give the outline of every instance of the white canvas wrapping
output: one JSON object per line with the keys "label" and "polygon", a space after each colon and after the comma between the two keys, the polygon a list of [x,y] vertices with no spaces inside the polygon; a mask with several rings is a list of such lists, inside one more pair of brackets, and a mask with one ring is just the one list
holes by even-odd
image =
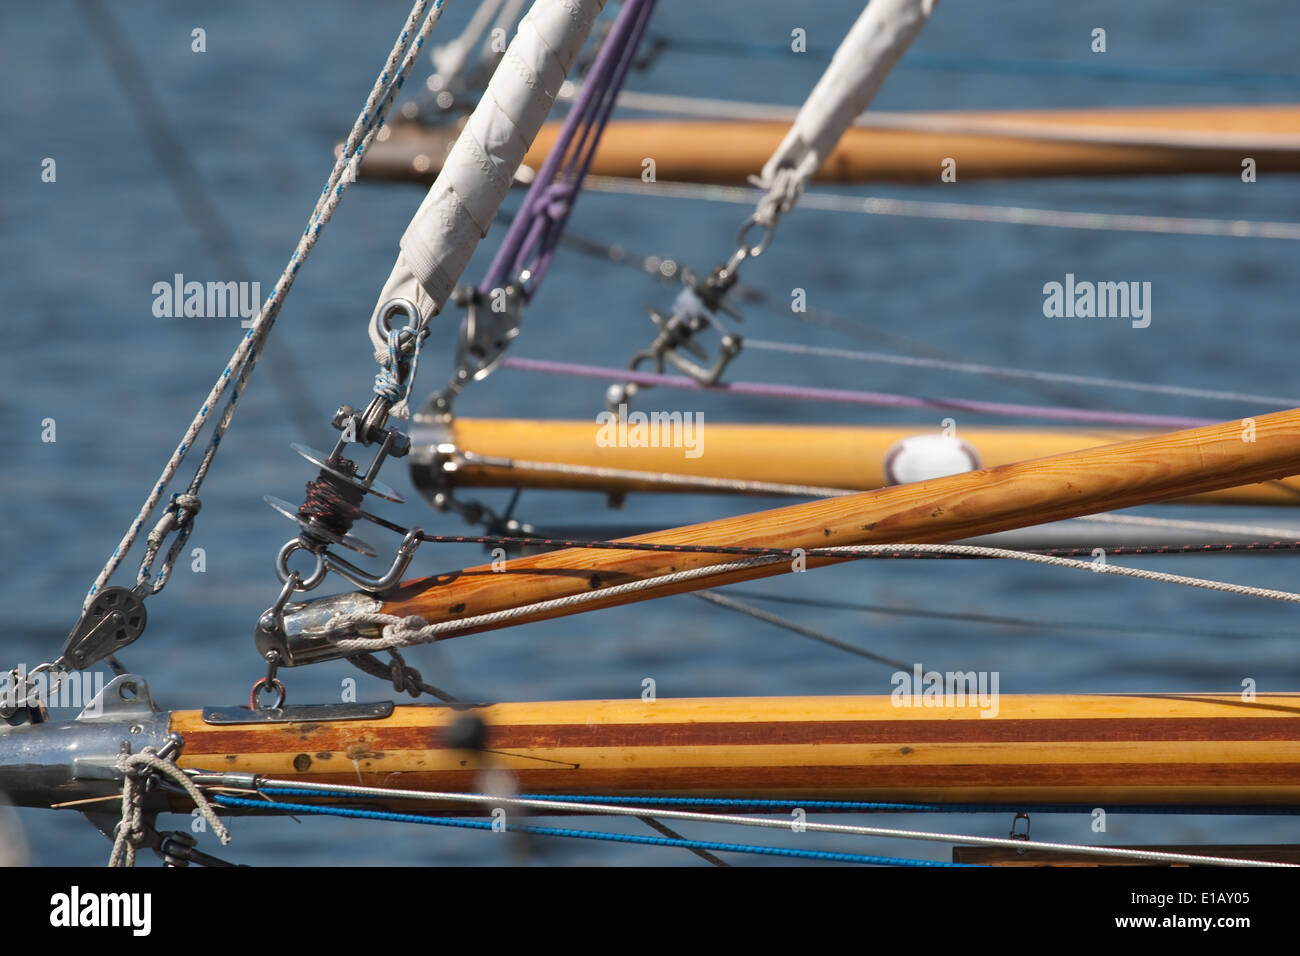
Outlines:
{"label": "white canvas wrapping", "polygon": [[820,167],[845,131],[870,104],[892,69],[925,25],[939,0],[871,0],[837,50],[829,66],[804,104],[786,137],[763,169],[761,179],[766,186],[775,182],[777,170],[796,169],[801,188]]}
{"label": "white canvas wrapping", "polygon": [[[375,308],[397,295],[413,301],[426,317],[439,311],[464,271],[479,241],[485,236],[523,158],[550,111],[566,75],[587,38],[606,0],[537,0],[522,21],[480,101],[448,155],[442,169],[402,237],[398,259]],[[382,341],[374,340],[377,351],[386,347]]]}

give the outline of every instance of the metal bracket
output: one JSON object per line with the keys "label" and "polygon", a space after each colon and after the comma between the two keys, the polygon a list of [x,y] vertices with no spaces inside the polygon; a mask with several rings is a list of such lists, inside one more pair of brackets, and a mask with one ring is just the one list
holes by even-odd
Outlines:
{"label": "metal bracket", "polygon": [[291,705],[283,707],[252,710],[241,705],[226,707],[205,707],[202,711],[202,718],[205,723],[216,725],[228,725],[278,723],[302,723],[385,719],[393,713],[395,704],[390,701],[369,703],[308,705]]}
{"label": "metal bracket", "polygon": [[83,709],[75,719],[79,723],[104,722],[125,722],[135,720],[152,720],[161,712],[153,700],[147,682],[139,675],[127,674],[113,678]]}
{"label": "metal bracket", "polygon": [[[456,353],[454,382],[457,388],[472,380],[477,381],[486,377],[500,364],[509,345],[520,333],[523,310],[527,299],[523,286],[517,281],[512,281],[500,289],[494,289],[486,296],[474,287],[460,287],[453,292],[452,301],[466,308],[466,316],[461,327]],[[499,295],[504,298],[504,309],[495,309],[496,302],[489,303],[484,300],[490,297],[494,299]]]}
{"label": "metal bracket", "polygon": [[342,637],[378,636],[378,628],[373,628],[363,634],[359,629],[343,629],[330,624],[336,615],[378,612],[382,605],[379,600],[364,594],[349,593],[302,603],[285,605],[279,614],[262,614],[255,632],[255,643],[259,654],[263,656],[272,651],[278,652],[278,666],[294,667],[326,660],[334,660],[350,656],[356,651],[341,652],[335,644]]}
{"label": "metal bracket", "polygon": [[[716,268],[706,280],[702,280],[690,269],[682,269],[683,289],[675,301],[671,315],[665,316],[650,308],[649,313],[659,332],[651,344],[634,355],[628,366],[635,371],[642,363],[651,362],[658,373],[665,372],[665,361],[702,385],[716,385],[729,363],[742,351],[743,338],[726,330],[714,317],[721,312],[738,321],[743,321],[743,315],[726,302],[726,295],[736,282],[736,270],[729,263]],[[611,386],[607,393],[607,408],[613,413],[642,387],[632,383]],[[692,339],[696,334],[710,326],[717,328],[722,336],[718,351],[710,363],[709,354]],[[683,354],[688,352],[709,365],[696,364]]]}
{"label": "metal bracket", "polygon": [[[98,798],[120,792],[121,775],[115,763],[122,752],[137,753],[149,745],[161,750],[168,745],[168,715],[157,710],[144,677],[128,674],[113,679],[72,721],[0,727],[0,788],[15,805],[45,807],[55,803]],[[158,809],[152,801],[147,809]]]}

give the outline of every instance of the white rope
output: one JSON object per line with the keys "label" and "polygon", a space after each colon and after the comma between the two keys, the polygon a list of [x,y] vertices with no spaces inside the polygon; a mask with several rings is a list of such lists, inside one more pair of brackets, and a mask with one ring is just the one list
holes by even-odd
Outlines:
{"label": "white rope", "polygon": [[1253,597],[1300,603],[1300,593],[1255,587],[1167,573],[1158,571],[1104,563],[1100,560],[1088,561],[999,548],[951,544],[891,544],[821,548],[815,550],[842,553],[847,555],[879,553],[885,551],[904,551],[918,553],[946,553],[967,556],[1019,560],[1028,562],[1116,575]]}
{"label": "white rope", "polygon": [[[647,808],[542,798],[409,790],[393,790],[376,787],[322,784],[290,780],[259,778],[261,786],[338,792],[397,800],[424,800],[440,802],[471,803],[486,806],[512,806],[557,812],[619,816],[652,816],[667,819],[782,830],[791,830],[790,820],[742,815],[675,810],[659,807]],[[858,836],[868,836],[950,844],[961,843],[982,846],[1075,853],[1108,858],[1167,863],[1247,867],[1291,867],[1295,864],[1227,857],[1049,842],[856,825],[825,823],[805,820],[799,825],[809,831]]]}
{"label": "white rope", "polygon": [[[1300,223],[1290,222],[1193,218],[1053,210],[1031,208],[827,194],[804,193],[800,200],[800,206],[827,211],[964,221],[974,221],[1059,228],[1220,237],[1300,240]],[[608,192],[724,202],[746,205],[753,204],[760,193],[752,188],[664,181],[645,183],[638,179],[589,175],[584,182],[585,188]]]}
{"label": "white rope", "polygon": [[93,583],[82,606],[87,608],[98,591],[107,583],[149,519],[210,416],[215,411],[233,377],[235,381],[230,401],[226,404],[187,493],[195,495],[214,459],[220,438],[232,419],[238,399],[253,369],[262,346],[295,279],[355,175],[362,154],[374,138],[390,105],[442,12],[443,0],[435,0],[413,40],[412,34],[428,6],[429,0],[416,1],[351,131],[292,256],[255,319],[184,434],[132,524]]}
{"label": "white rope", "polygon": [[[395,297],[413,302],[424,318],[437,314],[446,302],[513,183],[520,164],[549,113],[565,78],[607,0],[535,0],[503,55],[485,91],[450,150],[439,173],[400,239],[400,252],[376,302],[375,311]],[[380,356],[387,349],[372,321],[371,341]]]}
{"label": "white rope", "polygon": [[754,220],[765,225],[758,217],[775,208],[792,205],[804,187],[828,157],[843,134],[866,109],[878,93],[888,75],[928,21],[939,0],[872,0],[845,36],[827,68],[804,103],[786,136],[764,166],[758,181],[768,192]]}
{"label": "white rope", "polygon": [[607,598],[720,574],[744,568],[785,561],[783,556],[761,556],[723,564],[713,565],[625,583],[605,588],[432,625],[418,616],[403,617],[379,613],[337,614],[326,623],[326,630],[338,627],[379,627],[382,635],[377,638],[349,638],[338,641],[335,646],[346,652],[372,651],[430,642],[471,628],[500,626],[528,615],[555,610],[561,610]]}
{"label": "white rope", "polygon": [[[786,555],[766,555],[681,571],[465,618],[430,624],[419,616],[401,616],[379,613],[336,614],[326,625],[326,630],[363,627],[380,628],[379,638],[356,637],[339,640],[335,646],[345,652],[357,653],[430,642],[470,629],[497,627],[533,615],[571,608],[613,597],[733,572],[737,570],[791,560]],[[818,557],[875,555],[884,552],[941,553],[986,558],[1008,559],[1185,586],[1250,597],[1300,603],[1299,593],[1217,581],[1106,563],[1102,560],[1086,561],[1001,548],[952,544],[912,544],[900,543],[815,548]]]}

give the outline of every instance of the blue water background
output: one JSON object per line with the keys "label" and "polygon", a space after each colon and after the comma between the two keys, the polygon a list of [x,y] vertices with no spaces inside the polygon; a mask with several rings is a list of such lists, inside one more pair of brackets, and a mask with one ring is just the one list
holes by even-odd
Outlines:
{"label": "blue water background", "polygon": [[[0,285],[5,341],[0,351],[3,518],[0,522],[1,657],[30,666],[56,654],[90,585],[242,333],[235,320],[157,319],[151,311],[155,281],[226,279],[184,218],[123,96],[71,2],[0,3]],[[770,251],[743,276],[782,302],[799,286],[813,305],[976,361],[1157,382],[1295,395],[1296,242],[1161,236],[803,212],[788,217]],[[1150,623],[1166,632],[1085,634],[785,607],[798,620],[879,652],[934,668],[998,670],[1002,692],[1234,691],[1250,676],[1262,691],[1300,689],[1294,606],[1047,568],[977,562],[870,562],[750,585],[772,593],[1068,622]],[[276,595],[272,558],[292,528],[260,503],[263,493],[296,500],[311,469],[287,449],[290,441],[328,446],[327,414],[342,401],[365,402],[374,368],[364,327],[421,190],[365,182],[350,192],[289,297],[274,334],[304,373],[321,424],[306,435],[294,425],[264,366],[249,389],[207,486],[193,544],[206,549],[206,573],[181,565],[167,590],[151,601],[148,634],[122,656],[167,708],[240,701],[259,672],[251,637],[256,616]],[[265,291],[279,274],[407,7],[403,2],[194,4],[151,1],[112,4],[162,104]],[[430,678],[482,699],[635,698],[649,675],[662,696],[888,693],[890,670],[684,596],[461,639],[411,655]],[[1288,0],[1233,5],[1105,0],[1085,5],[944,0],[915,53],[1211,70],[1295,71],[1298,8]],[[1300,220],[1300,179],[1263,169],[1249,186],[1235,176],[836,187],[839,193],[1164,215]],[[667,306],[676,290],[647,276],[562,251],[530,311],[515,354],[620,365],[652,336],[643,305]],[[1070,76],[964,73],[908,68],[906,60],[876,101],[880,109],[965,109],[1290,101],[1297,87],[1121,82]],[[500,864],[513,858],[488,835],[335,820],[236,821],[229,858],[253,864]],[[573,230],[706,268],[730,252],[744,206],[591,194],[576,207]],[[771,0],[703,4],[664,0],[654,28],[665,35],[781,46],[801,26],[815,51],[833,46],[858,13],[854,2],[827,0],[805,8]],[[631,89],[798,105],[826,63],[817,53],[737,58],[667,52]],[[1037,399],[1005,383],[936,372],[748,352],[733,365],[736,378],[1014,401]],[[1106,842],[1280,842],[1296,836],[1290,820],[1112,817],[1109,833],[1095,835],[1082,815],[1033,821],[1035,837]],[[458,410],[467,415],[594,418],[604,385],[505,370],[466,391]],[[723,498],[632,496],[619,513],[592,495],[524,493],[518,514],[541,525],[598,520],[670,525],[741,512],[747,503]],[[1044,319],[1041,286],[1065,276],[1153,283],[1153,324],[1140,332],[1123,322]],[[942,416],[667,392],[655,401],[716,420],[937,425]],[[108,845],[73,813],[20,812],[36,863],[99,864]],[[1143,565],[1285,589],[1297,585],[1293,558],[1144,560]],[[555,841],[535,846],[534,861],[557,864],[697,864],[684,852]],[[1072,388],[1073,399],[1108,408],[1229,418],[1273,409]],[[748,308],[745,329],[751,336],[862,348],[862,343],[777,313]],[[350,667],[332,663],[288,675],[295,701],[335,700]],[[411,501],[386,515],[450,532],[464,526],[427,511],[399,464],[384,473]],[[774,842],[945,858],[946,848],[777,835]],[[1286,510],[1177,509],[1158,513],[1269,524],[1294,520]],[[479,562],[476,549],[425,547],[415,562],[422,573]],[[441,384],[449,364],[448,318],[422,365],[421,392]],[[435,38],[450,39],[471,6],[453,2]],[[973,832],[1004,835],[1009,818],[961,819]],[[480,275],[503,230],[495,226],[469,271]],[[1089,53],[1090,31],[1107,29],[1109,53]],[[57,183],[40,182],[42,158],[57,159]],[[383,685],[362,677],[363,699],[388,696]],[[192,28],[207,30],[207,53],[191,52]],[[42,419],[57,420],[57,443],[41,442]],[[687,827],[691,834],[741,840],[734,832]]]}

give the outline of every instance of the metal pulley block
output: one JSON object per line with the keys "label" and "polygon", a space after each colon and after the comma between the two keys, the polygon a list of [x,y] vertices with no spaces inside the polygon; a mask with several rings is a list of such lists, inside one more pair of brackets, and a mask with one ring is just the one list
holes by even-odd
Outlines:
{"label": "metal pulley block", "polygon": [[59,658],[59,665],[80,671],[116,653],[137,639],[144,631],[147,621],[147,614],[144,603],[145,588],[138,585],[134,588],[106,587],[95,595],[65,642]]}

